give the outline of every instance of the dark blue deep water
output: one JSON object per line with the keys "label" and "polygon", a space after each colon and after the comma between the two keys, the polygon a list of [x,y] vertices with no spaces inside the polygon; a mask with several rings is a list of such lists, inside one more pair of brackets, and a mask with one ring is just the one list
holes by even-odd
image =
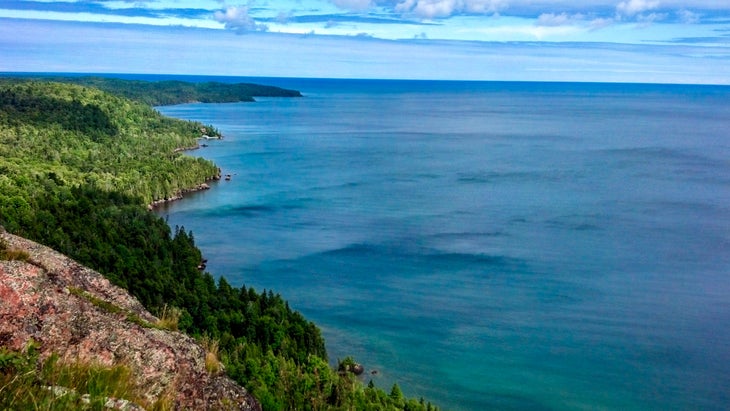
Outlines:
{"label": "dark blue deep water", "polygon": [[233,285],[275,290],[323,329],[331,359],[352,355],[372,371],[375,384],[387,390],[397,380],[407,395],[424,397],[450,410],[718,410],[730,408],[730,87],[601,84],[471,83],[268,79],[267,83],[300,89],[304,99],[261,99],[255,104],[192,104],[159,108],[167,115],[215,124],[227,137],[191,154],[213,159],[231,179],[159,211],[172,224],[192,229],[214,275],[225,275]]}

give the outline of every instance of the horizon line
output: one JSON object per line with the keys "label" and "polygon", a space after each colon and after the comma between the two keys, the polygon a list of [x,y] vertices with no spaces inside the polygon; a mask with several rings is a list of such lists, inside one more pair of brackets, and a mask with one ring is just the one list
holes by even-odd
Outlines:
{"label": "horizon line", "polygon": [[[161,77],[203,77],[226,78],[255,79],[266,79],[328,81],[373,81],[414,82],[465,83],[504,83],[555,84],[582,84],[627,85],[688,86],[730,87],[728,83],[692,83],[629,81],[621,81],[557,80],[524,80],[454,79],[432,78],[407,78],[357,77],[323,77],[291,76],[276,76],[217,74],[164,73],[116,72],[87,72],[65,71],[56,72],[34,71],[0,71],[0,77],[61,77],[65,76],[72,77],[100,77],[113,78],[154,76]],[[164,79],[146,81],[164,81]]]}

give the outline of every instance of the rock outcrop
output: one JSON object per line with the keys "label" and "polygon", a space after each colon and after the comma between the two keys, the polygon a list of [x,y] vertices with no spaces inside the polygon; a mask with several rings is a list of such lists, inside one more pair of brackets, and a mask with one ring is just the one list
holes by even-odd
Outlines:
{"label": "rock outcrop", "polygon": [[41,358],[56,353],[62,360],[89,362],[109,366],[122,363],[130,368],[138,385],[144,389],[144,397],[153,403],[162,396],[170,397],[176,409],[216,409],[261,410],[260,405],[246,390],[221,373],[208,373],[205,363],[206,351],[191,338],[178,332],[163,330],[154,326],[158,320],[124,290],[113,285],[99,273],[83,266],[49,248],[0,230],[0,236],[10,249],[26,252],[20,260],[0,262],[0,345],[13,350],[22,350],[31,340],[39,344]]}

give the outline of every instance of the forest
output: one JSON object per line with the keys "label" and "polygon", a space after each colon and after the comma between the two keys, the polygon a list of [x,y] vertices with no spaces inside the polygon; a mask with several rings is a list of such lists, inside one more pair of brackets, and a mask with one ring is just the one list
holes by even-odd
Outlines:
{"label": "forest", "polygon": [[[214,177],[218,171],[214,163],[181,153],[177,148],[194,146],[201,134],[220,135],[213,126],[163,117],[146,103],[83,85],[44,81],[0,80],[0,224],[8,231],[49,246],[98,271],[136,297],[148,310],[206,344],[215,346],[228,375],[250,390],[266,410],[426,410],[437,409],[424,399],[405,398],[397,383],[387,391],[363,382],[348,365],[355,362],[349,357],[331,367],[320,330],[273,291],[230,286],[222,272],[216,277],[200,269],[203,257],[194,240],[194,234],[181,227],[173,228],[145,208],[151,201],[167,197]],[[20,369],[0,366],[1,378]]]}
{"label": "forest", "polygon": [[[199,102],[203,103],[250,102],[255,101],[255,97],[302,97],[299,91],[270,86],[248,83],[235,83],[205,82],[195,83],[171,80],[153,82],[137,80],[127,80],[108,77],[88,76],[55,76],[51,77],[43,76],[41,80],[75,84],[87,87],[91,87],[143,103],[147,105],[155,106]],[[18,81],[27,81],[23,78],[17,78]],[[36,76],[29,79],[37,79]]]}

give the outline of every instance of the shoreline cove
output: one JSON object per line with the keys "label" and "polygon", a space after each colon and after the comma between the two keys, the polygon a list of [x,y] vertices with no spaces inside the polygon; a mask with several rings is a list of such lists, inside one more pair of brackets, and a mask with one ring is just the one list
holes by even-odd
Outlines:
{"label": "shoreline cove", "polygon": [[[160,206],[176,201],[182,200],[185,194],[211,189],[210,183],[214,181],[220,181],[222,177],[222,172],[219,166],[217,168],[217,174],[211,177],[207,178],[201,183],[189,188],[182,189],[169,198],[154,200],[149,204],[147,205],[147,209],[151,211]],[[199,150],[207,146],[204,146],[199,143],[196,146],[175,148],[172,153],[186,153],[184,152]],[[204,136],[198,138],[198,141],[202,139],[208,141],[213,139],[218,140],[223,140],[223,136],[215,137]]]}

